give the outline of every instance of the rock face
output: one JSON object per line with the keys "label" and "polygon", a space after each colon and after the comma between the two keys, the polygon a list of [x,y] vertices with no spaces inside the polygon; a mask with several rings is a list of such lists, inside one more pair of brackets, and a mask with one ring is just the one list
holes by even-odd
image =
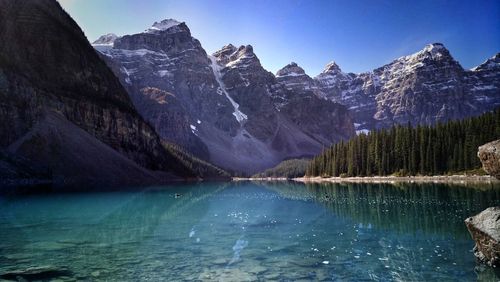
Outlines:
{"label": "rock face", "polygon": [[500,179],[500,139],[492,142],[487,143],[479,147],[478,152],[478,156],[482,163],[483,168],[486,172],[492,176],[497,177],[495,178]]}
{"label": "rock face", "polygon": [[428,44],[423,50],[411,55],[402,57],[386,65],[369,72],[359,74],[343,73],[335,63],[328,64],[324,71],[319,75],[315,79],[319,88],[329,99],[347,106],[352,113],[355,121],[357,130],[381,128],[390,126],[394,124],[432,124],[453,119],[459,119],[480,114],[500,106],[500,55],[498,54],[472,70],[464,70],[458,62],[454,60],[447,49],[440,43]]}
{"label": "rock face", "polygon": [[75,22],[63,10],[55,0],[26,1],[0,0],[0,43],[0,71],[0,149],[8,160],[17,159],[23,162],[9,162],[9,169],[27,167],[34,168],[35,174],[47,176],[55,181],[84,183],[95,180],[115,184],[146,183],[157,182],[179,177],[193,177],[192,173],[164,149],[158,136],[136,111],[127,93],[113,73],[99,57]]}
{"label": "rock face", "polygon": [[474,247],[474,253],[478,260],[492,266],[496,267],[500,266],[500,206],[498,207],[491,207],[483,211],[477,215],[466,219],[465,223],[472,237],[476,243]]}
{"label": "rock face", "polygon": [[208,56],[199,41],[192,37],[186,24],[170,19],[155,23],[144,32],[117,38],[111,47],[96,43],[96,48],[124,85],[140,114],[154,126],[162,139],[180,145],[198,157],[212,162],[224,168],[244,173],[249,175],[275,165],[285,158],[315,155],[333,142],[348,138],[354,135],[353,123],[348,112],[344,106],[323,99],[313,92],[286,88],[274,75],[263,68],[251,45],[236,47],[230,44]]}

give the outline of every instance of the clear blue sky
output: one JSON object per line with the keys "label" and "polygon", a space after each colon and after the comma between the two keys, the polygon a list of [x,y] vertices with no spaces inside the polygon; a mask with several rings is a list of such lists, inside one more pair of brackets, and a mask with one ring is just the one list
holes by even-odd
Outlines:
{"label": "clear blue sky", "polygon": [[195,38],[200,40],[206,51],[210,53],[229,43],[236,45],[251,44],[264,67],[274,72],[293,60],[304,68],[309,75],[316,76],[328,62],[334,59],[345,72],[364,72],[383,65],[398,57],[418,51],[427,43],[442,42],[465,69],[473,67],[500,51],[500,0],[454,1],[432,0],[410,1],[401,0],[383,1],[327,0],[323,1],[291,0],[142,0],[59,0],[65,9],[79,24],[91,42],[103,34],[112,32],[121,35],[142,32],[155,21],[171,18],[186,22]]}

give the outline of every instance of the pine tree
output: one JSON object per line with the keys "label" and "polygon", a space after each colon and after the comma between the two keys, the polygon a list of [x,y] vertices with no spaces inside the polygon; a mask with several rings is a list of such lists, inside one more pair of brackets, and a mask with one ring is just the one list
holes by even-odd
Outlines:
{"label": "pine tree", "polygon": [[425,126],[419,125],[414,128],[409,124],[405,126],[397,125],[389,129],[382,129],[372,132],[367,135],[362,134],[347,141],[342,141],[325,150],[311,161],[307,169],[307,175],[314,176],[320,175],[339,176],[345,174],[351,176],[376,175],[385,175],[402,172],[414,175],[419,174],[426,175],[450,173],[478,168],[482,165],[476,156],[478,146],[496,139],[500,138],[500,108],[492,112],[486,113],[480,116],[459,121],[453,121],[433,126]]}

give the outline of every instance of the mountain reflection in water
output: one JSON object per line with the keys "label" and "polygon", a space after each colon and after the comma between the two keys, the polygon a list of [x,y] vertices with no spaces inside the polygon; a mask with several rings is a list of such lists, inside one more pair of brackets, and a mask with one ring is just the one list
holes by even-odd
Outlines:
{"label": "mountain reflection in water", "polygon": [[[302,279],[323,281],[342,280],[415,280],[495,280],[495,272],[476,263],[471,251],[474,246],[462,221],[467,217],[500,202],[500,187],[491,184],[466,186],[437,184],[305,184],[291,182],[234,182],[230,183],[200,183],[153,187],[122,191],[83,193],[58,193],[0,196],[0,278],[25,277],[44,277],[48,279],[119,280],[124,281],[149,280],[226,280],[268,280],[289,281]],[[28,276],[29,267],[37,267],[38,276]]]}

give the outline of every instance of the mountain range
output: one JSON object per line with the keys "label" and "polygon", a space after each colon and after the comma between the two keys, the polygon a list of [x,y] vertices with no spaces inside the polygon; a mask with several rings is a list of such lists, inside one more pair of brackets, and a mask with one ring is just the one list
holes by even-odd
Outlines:
{"label": "mountain range", "polygon": [[286,159],[316,155],[326,146],[364,132],[397,124],[430,124],[477,115],[500,106],[500,54],[496,55],[472,70],[464,70],[441,43],[429,44],[417,53],[399,58],[389,64],[365,73],[344,73],[335,62],[328,63],[322,73],[312,79],[300,66],[292,62],[273,74],[263,68],[251,45],[237,47],[229,44],[209,56],[198,40],[192,37],[187,24],[171,19],[155,23],[142,33],[122,36],[107,34],[92,43],[126,88],[140,114],[151,123],[162,138],[182,146],[198,157],[230,170],[254,173],[270,167]]}
{"label": "mountain range", "polygon": [[312,156],[320,152],[323,147],[355,135],[353,123],[346,107],[323,98],[308,90],[290,91],[271,73],[265,70],[250,45],[237,47],[229,45],[209,56],[198,41],[192,37],[188,25],[172,20],[165,20],[154,24],[143,33],[119,37],[108,35],[97,40],[94,45],[125,87],[139,112],[156,130],[163,139],[180,145],[197,156],[228,170],[239,172],[254,173],[273,166],[286,158]]}
{"label": "mountain range", "polygon": [[223,169],[235,175],[252,175],[288,159],[313,157],[330,145],[367,131],[390,126],[396,123],[429,124],[481,114],[500,106],[500,54],[496,55],[471,70],[464,70],[443,45],[438,43],[428,45],[415,54],[399,58],[375,70],[358,74],[344,73],[335,62],[328,63],[321,74],[311,78],[297,63],[290,63],[274,74],[264,68],[251,45],[236,46],[229,44],[211,54],[207,53],[185,23],[170,19],[157,22],[141,33],[119,36],[107,34],[90,44],[77,24],[55,0],[23,1],[0,0],[0,43],[0,111],[0,185],[21,179],[31,183],[36,179],[58,184],[141,185],[188,179],[227,178],[228,174]]}

